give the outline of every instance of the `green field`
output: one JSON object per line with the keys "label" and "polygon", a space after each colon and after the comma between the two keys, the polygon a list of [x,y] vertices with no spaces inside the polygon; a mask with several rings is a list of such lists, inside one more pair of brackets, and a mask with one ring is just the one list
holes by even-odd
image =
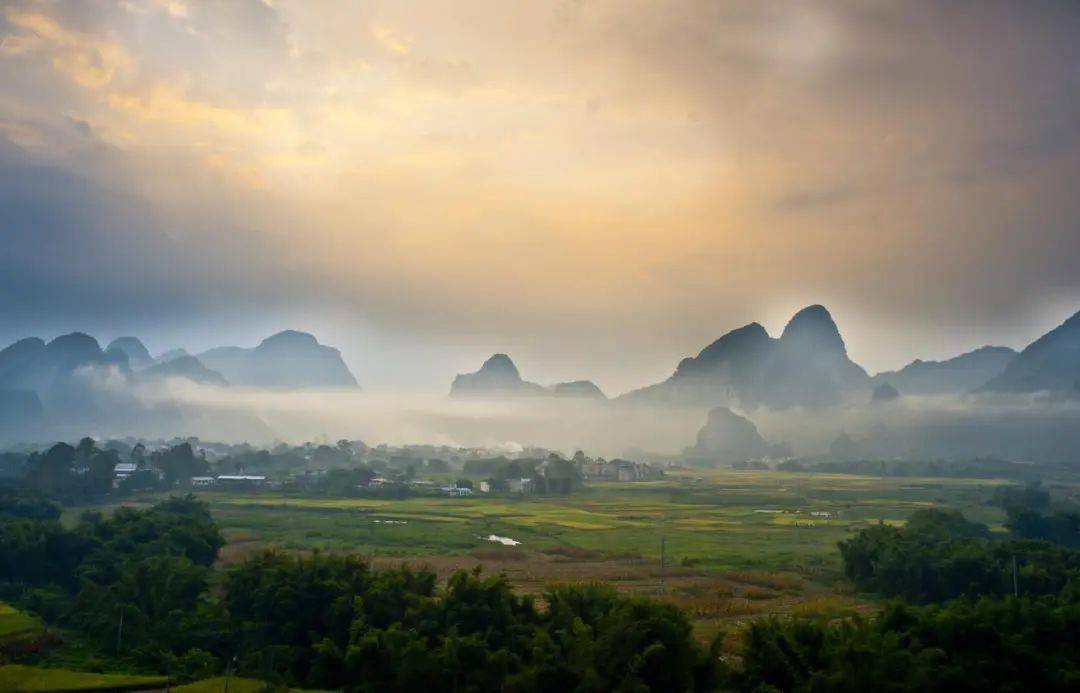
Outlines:
{"label": "green field", "polygon": [[[851,594],[841,575],[837,543],[855,530],[880,521],[900,524],[915,509],[942,505],[960,510],[971,519],[999,528],[1004,513],[986,503],[1002,480],[892,478],[722,469],[670,472],[663,481],[591,484],[569,496],[444,498],[428,496],[403,499],[301,497],[269,492],[203,492],[228,541],[219,564],[224,568],[259,550],[354,552],[369,557],[378,567],[406,562],[431,568],[443,577],[453,570],[480,567],[489,572],[504,572],[520,590],[537,594],[553,582],[604,580],[622,591],[659,595],[661,539],[665,543],[664,598],[688,610],[704,638],[724,621],[769,613],[816,613],[841,615],[875,608],[872,600]],[[518,546],[504,546],[485,539],[493,534],[520,542]],[[128,502],[151,503],[154,497]]]}
{"label": "green field", "polygon": [[136,676],[77,672],[60,669],[54,669],[17,665],[2,665],[0,669],[0,691],[21,692],[100,691],[126,691],[162,688],[166,681],[165,677],[157,676]]}
{"label": "green field", "polygon": [[503,548],[484,539],[490,533],[520,541],[523,552],[565,548],[597,552],[609,558],[659,558],[660,538],[665,538],[669,563],[728,569],[794,570],[827,568],[837,566],[835,544],[854,529],[879,521],[900,522],[915,509],[940,504],[961,509],[971,518],[997,525],[1003,515],[984,504],[998,481],[944,479],[886,479],[841,475],[805,475],[774,472],[722,470],[673,474],[659,482],[594,484],[571,496],[515,499],[476,496],[462,499],[421,497],[398,500],[306,498],[264,494],[204,494],[230,541],[230,556],[269,546],[298,550],[353,551],[378,557],[416,558],[467,554],[478,550]]}
{"label": "green field", "polygon": [[0,643],[9,642],[13,640],[20,640],[33,637],[43,632],[43,624],[36,618],[20,611],[0,601]]}
{"label": "green field", "polygon": [[[226,679],[222,677],[215,677],[175,687],[171,689],[175,693],[224,693],[226,689]],[[267,691],[276,690],[273,686],[261,680],[239,677],[229,677],[227,684],[227,693],[260,693]]]}

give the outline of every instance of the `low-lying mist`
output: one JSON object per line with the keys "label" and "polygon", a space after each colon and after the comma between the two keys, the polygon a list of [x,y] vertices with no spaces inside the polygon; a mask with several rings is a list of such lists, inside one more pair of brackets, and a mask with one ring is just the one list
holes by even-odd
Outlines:
{"label": "low-lying mist", "polygon": [[[707,418],[706,409],[540,396],[485,400],[452,398],[438,395],[394,394],[342,389],[271,390],[203,385],[180,379],[131,385],[113,377],[88,377],[85,388],[93,392],[92,405],[62,412],[50,420],[32,439],[37,441],[81,436],[167,438],[193,435],[205,440],[260,444],[360,438],[370,445],[433,444],[513,450],[534,446],[572,452],[578,449],[605,456],[673,456],[691,446]],[[798,458],[828,455],[838,437],[850,439],[845,454],[868,458],[909,459],[993,457],[1018,460],[1072,461],[1080,447],[1080,402],[1033,397],[907,396],[885,403],[858,402],[818,409],[731,409],[750,420],[769,443],[786,442]]]}
{"label": "low-lying mist", "polygon": [[536,445],[570,452],[580,448],[610,457],[636,450],[676,452],[691,442],[706,418],[703,411],[630,408],[584,399],[537,397],[494,399],[456,399],[435,395],[375,393],[350,390],[312,390],[278,391],[209,387],[174,380],[167,385],[141,388],[139,396],[149,409],[176,407],[182,415],[187,434],[228,442],[243,440],[252,442],[360,439],[370,444],[430,444],[515,449]]}

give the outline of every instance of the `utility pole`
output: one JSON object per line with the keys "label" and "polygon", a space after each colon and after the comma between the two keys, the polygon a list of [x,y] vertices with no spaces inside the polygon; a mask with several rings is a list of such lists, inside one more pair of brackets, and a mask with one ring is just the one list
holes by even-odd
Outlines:
{"label": "utility pole", "polygon": [[666,545],[665,538],[662,534],[661,538],[659,570],[659,593],[664,594],[664,576],[665,554]]}
{"label": "utility pole", "polygon": [[116,651],[118,655],[121,648],[122,634],[124,615],[123,611],[121,610],[118,626],[117,634]]}

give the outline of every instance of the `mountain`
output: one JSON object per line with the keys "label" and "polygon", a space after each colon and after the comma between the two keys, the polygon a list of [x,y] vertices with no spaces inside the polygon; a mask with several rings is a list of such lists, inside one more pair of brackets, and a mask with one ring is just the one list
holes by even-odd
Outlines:
{"label": "mountain", "polygon": [[830,314],[822,305],[812,305],[798,312],[788,323],[779,339],[772,338],[759,323],[753,323],[727,333],[700,352],[697,357],[684,359],[669,380],[623,395],[623,401],[700,406],[737,404],[745,408],[764,406],[775,409],[783,409],[795,406],[816,407],[839,403],[852,393],[870,390],[871,382],[865,371],[848,358],[843,340]]}
{"label": "mountain", "polygon": [[13,389],[32,386],[33,377],[29,371],[36,368],[44,357],[46,343],[42,339],[35,337],[21,339],[0,351],[0,388]]}
{"label": "mountain", "polygon": [[853,461],[869,459],[870,455],[866,447],[856,442],[847,433],[842,433],[835,439],[834,439],[826,456],[830,461]]}
{"label": "mountain", "polygon": [[450,397],[500,397],[544,394],[546,390],[540,385],[523,380],[517,368],[508,355],[499,352],[486,360],[477,372],[457,375],[451,386]]}
{"label": "mountain", "polygon": [[143,380],[152,382],[178,378],[186,379],[197,383],[221,386],[225,386],[229,383],[222,374],[205,366],[198,358],[188,355],[183,355],[168,361],[156,364],[142,371],[139,375]]}
{"label": "mountain", "polygon": [[865,370],[850,360],[838,328],[829,313],[823,306],[815,305],[799,311],[785,327],[774,354],[766,365],[764,392],[761,399],[766,406],[777,409],[798,406],[818,407],[841,403],[847,393],[870,389],[870,379]]}
{"label": "mountain", "polygon": [[28,429],[38,425],[43,420],[43,407],[40,399],[34,391],[28,390],[0,390],[0,432],[6,432],[10,431],[25,434],[29,433]]}
{"label": "mountain", "polygon": [[312,334],[290,330],[286,330],[265,339],[256,348],[220,347],[204,352],[197,357],[206,367],[221,374],[230,383],[243,386],[285,388],[358,388],[357,382],[342,359],[339,350],[320,344]]}
{"label": "mountain", "polygon": [[587,380],[578,380],[569,382],[557,383],[551,387],[551,394],[560,397],[571,397],[602,400],[606,400],[607,398],[599,387],[592,382]]}
{"label": "mountain", "polygon": [[504,353],[497,353],[488,358],[477,372],[456,375],[449,392],[451,397],[489,397],[548,396],[600,400],[608,399],[597,385],[587,380],[581,380],[558,383],[549,388],[523,379],[511,358]]}
{"label": "mountain", "polygon": [[1045,391],[1071,394],[1080,392],[1080,311],[1063,323],[1028,346],[1010,362],[1002,373],[985,384],[980,390],[986,392],[1022,393]]}
{"label": "mountain", "polygon": [[754,458],[791,455],[787,444],[771,445],[761,436],[756,427],[750,420],[735,413],[727,407],[716,407],[709,411],[707,422],[698,433],[696,443],[693,447],[687,449],[685,454],[695,457],[711,459],[724,462],[736,462]]}
{"label": "mountain", "polygon": [[881,383],[874,388],[871,397],[871,403],[880,404],[895,401],[900,398],[900,392],[893,386],[888,383]]}
{"label": "mountain", "polygon": [[876,384],[889,384],[905,395],[926,395],[961,394],[970,392],[1000,375],[1017,356],[1017,352],[1011,348],[998,346],[986,346],[944,361],[928,361],[916,360],[898,371],[879,373],[872,378]]}
{"label": "mountain", "polygon": [[184,348],[174,348],[160,354],[155,360],[158,363],[166,363],[177,358],[190,355]]}
{"label": "mountain", "polygon": [[0,390],[30,390],[45,396],[49,391],[66,383],[78,369],[86,367],[114,367],[124,373],[129,371],[127,356],[121,351],[103,352],[96,339],[83,333],[72,333],[58,337],[47,343],[38,338],[28,338],[20,340],[0,351]]}
{"label": "mountain", "polygon": [[135,369],[141,369],[151,365],[154,361],[145,345],[137,337],[121,337],[111,341],[104,351],[120,351],[126,355],[129,365]]}

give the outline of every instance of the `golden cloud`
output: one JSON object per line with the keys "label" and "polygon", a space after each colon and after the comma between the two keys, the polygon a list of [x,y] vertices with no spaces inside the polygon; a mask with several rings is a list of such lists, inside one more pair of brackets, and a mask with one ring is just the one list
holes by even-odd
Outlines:
{"label": "golden cloud", "polygon": [[28,33],[5,37],[0,44],[2,52],[12,55],[42,51],[48,52],[53,68],[78,86],[91,89],[106,86],[118,75],[133,72],[134,63],[123,47],[118,44],[96,37],[68,30],[53,19],[43,14],[8,11],[7,20]]}

